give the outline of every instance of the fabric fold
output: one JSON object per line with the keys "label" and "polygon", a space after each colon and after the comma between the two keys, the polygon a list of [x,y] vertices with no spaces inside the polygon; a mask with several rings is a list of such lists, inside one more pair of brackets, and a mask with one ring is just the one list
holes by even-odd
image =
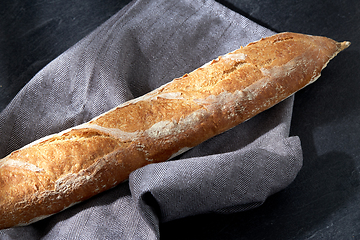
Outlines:
{"label": "fabric fold", "polygon": [[[302,166],[302,156],[300,139],[296,137],[279,138],[280,132],[275,127],[276,131],[272,130],[239,150],[230,152],[196,157],[189,157],[185,155],[192,155],[191,151],[197,151],[196,147],[176,160],[157,164],[149,165],[133,172],[130,177],[129,182],[132,196],[137,203],[138,208],[142,209],[146,202],[142,202],[142,194],[150,194],[156,201],[160,210],[160,220],[164,222],[199,214],[210,212],[233,213],[261,205],[269,196],[283,189],[293,181]],[[215,137],[211,142],[218,141],[219,146],[229,144],[222,142],[222,138]],[[265,118],[268,113],[264,113],[258,118]],[[260,123],[266,124],[266,119]],[[241,131],[237,134],[241,135]]]}

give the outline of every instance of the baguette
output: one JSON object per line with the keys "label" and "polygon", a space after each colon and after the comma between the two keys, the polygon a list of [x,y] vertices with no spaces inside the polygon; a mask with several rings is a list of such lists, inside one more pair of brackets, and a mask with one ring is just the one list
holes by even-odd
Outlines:
{"label": "baguette", "polygon": [[148,164],[165,161],[174,157],[210,138],[230,129],[278,103],[319,78],[321,71],[333,57],[349,46],[349,42],[339,43],[328,38],[294,33],[280,33],[253,43],[218,58],[192,72],[170,82],[141,97],[129,101],[83,124],[53,135],[45,137],[23,147],[0,160],[0,229],[27,225],[63,210],[75,204],[113,187],[126,180],[131,172]]}

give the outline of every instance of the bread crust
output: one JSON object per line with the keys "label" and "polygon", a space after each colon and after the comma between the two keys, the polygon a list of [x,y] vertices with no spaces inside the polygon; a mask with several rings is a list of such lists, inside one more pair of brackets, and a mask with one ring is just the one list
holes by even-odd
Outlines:
{"label": "bread crust", "polygon": [[86,123],[53,135],[45,137],[14,152],[0,160],[0,229],[29,224],[61,211],[75,204],[113,187],[126,180],[131,172],[147,164],[165,161],[189,149],[214,136],[230,129],[278,103],[314,81],[320,76],[321,71],[335,55],[349,46],[349,42],[339,43],[328,38],[294,33],[280,33],[253,43],[218,58],[188,74],[176,79],[141,97],[127,102],[101,115]]}

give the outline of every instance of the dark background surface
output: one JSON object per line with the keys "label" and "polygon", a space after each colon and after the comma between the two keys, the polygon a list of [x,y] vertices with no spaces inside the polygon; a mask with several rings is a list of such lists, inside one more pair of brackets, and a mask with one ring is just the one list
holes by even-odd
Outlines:
{"label": "dark background surface", "polygon": [[[288,31],[327,36],[339,41],[347,40],[352,42],[351,47],[337,56],[323,72],[319,80],[296,94],[291,134],[300,136],[304,154],[304,165],[295,181],[286,189],[272,196],[260,208],[232,215],[208,214],[190,217],[162,224],[160,229],[162,239],[360,239],[360,96],[360,0],[299,0],[286,1],[264,0],[217,0],[222,4],[260,24],[277,32]],[[126,5],[131,0],[88,0],[84,1],[66,0],[7,0],[0,2],[0,111],[5,107],[22,87],[44,66],[93,30]]]}

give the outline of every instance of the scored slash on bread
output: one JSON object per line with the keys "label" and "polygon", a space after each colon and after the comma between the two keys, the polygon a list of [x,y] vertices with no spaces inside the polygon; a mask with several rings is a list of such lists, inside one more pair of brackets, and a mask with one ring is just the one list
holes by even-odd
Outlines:
{"label": "scored slash on bread", "polygon": [[113,187],[126,180],[131,172],[150,163],[162,162],[186,151],[212,137],[230,129],[280,102],[319,78],[322,70],[333,57],[349,46],[349,42],[339,43],[328,38],[294,33],[280,33],[253,43],[218,58],[189,73],[166,84],[143,96],[129,101],[99,116],[88,122],[56,134],[45,137],[23,147],[0,160],[0,229],[29,224],[61,211],[75,204]]}

